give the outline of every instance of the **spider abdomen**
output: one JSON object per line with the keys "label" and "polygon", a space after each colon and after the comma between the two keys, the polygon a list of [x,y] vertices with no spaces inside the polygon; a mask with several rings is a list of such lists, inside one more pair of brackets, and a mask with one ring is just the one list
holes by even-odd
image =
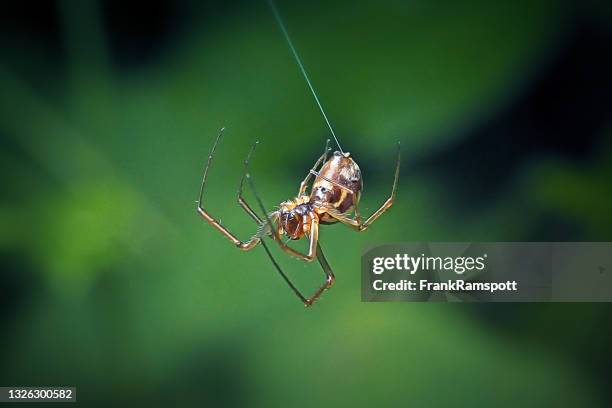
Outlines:
{"label": "spider abdomen", "polygon": [[[335,152],[333,156],[322,166],[314,182],[310,199],[310,203],[320,203],[320,205],[332,207],[340,213],[345,213],[353,209],[356,204],[358,204],[362,187],[362,181],[360,169],[356,162],[351,158],[349,152],[345,153]],[[337,221],[326,214],[322,214],[321,221],[327,223]]]}

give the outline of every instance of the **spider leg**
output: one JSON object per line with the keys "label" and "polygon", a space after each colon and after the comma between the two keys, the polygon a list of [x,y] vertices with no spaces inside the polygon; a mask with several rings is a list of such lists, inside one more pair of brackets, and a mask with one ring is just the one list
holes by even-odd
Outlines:
{"label": "spider leg", "polygon": [[294,293],[302,302],[307,307],[312,306],[320,297],[323,292],[331,287],[335,282],[335,276],[321,249],[320,245],[318,243],[317,258],[326,276],[325,282],[311,297],[306,298],[292,282],[287,275],[282,269],[273,256],[266,243],[262,240],[262,246],[276,269],[287,284]]}
{"label": "spider leg", "polygon": [[312,296],[304,301],[306,307],[313,305],[320,297],[323,292],[331,287],[335,282],[335,276],[330,266],[325,257],[321,248],[320,244],[317,243],[317,258],[326,276],[325,282]]}
{"label": "spider leg", "polygon": [[[324,291],[332,286],[335,281],[335,277],[331,268],[325,257],[318,241],[318,221],[313,230],[311,225],[311,248],[313,244],[317,246],[316,256],[326,276],[325,282],[311,297],[306,298],[292,282],[277,262],[263,239],[261,241],[262,246],[276,269],[283,279],[298,298],[303,302],[306,307],[310,306],[316,302]],[[247,179],[250,187],[267,219],[268,225],[272,225],[272,221],[267,213],[259,196],[254,188],[253,183],[249,174],[245,172],[245,176]],[[284,250],[283,246],[288,247],[282,243],[277,231],[272,228],[270,235]],[[250,213],[257,222],[259,218],[249,206]],[[245,162],[245,170],[248,161]]]}
{"label": "spider leg", "polygon": [[[398,182],[399,178],[400,165],[401,153],[400,148],[400,144],[398,141],[397,148],[397,159],[392,190],[390,197],[385,201],[381,207],[377,210],[361,224],[359,230],[364,231],[371,224],[377,219],[387,210],[391,207],[395,199],[396,195]],[[356,214],[358,214],[358,210],[355,210]]]}
{"label": "spider leg", "polygon": [[[239,205],[260,225],[263,223],[259,216],[250,207],[244,199],[243,194],[244,181],[247,175],[250,159],[258,143],[257,141],[251,148],[247,157],[244,162],[244,170],[239,187],[237,200]],[[287,275],[282,269],[273,256],[265,241],[262,238],[261,244],[275,268],[290,288],[301,301],[306,304],[308,300],[306,299],[292,282]]]}
{"label": "spider leg", "polygon": [[387,210],[391,207],[395,199],[399,177],[400,163],[400,145],[398,141],[397,160],[391,195],[382,205],[382,206],[363,222],[356,203],[354,209],[355,217],[351,218],[339,213],[333,211],[329,211],[329,215],[341,222],[352,227],[359,232],[365,231],[367,228]]}
{"label": "spider leg", "polygon": [[[282,269],[273,256],[270,250],[264,240],[262,238],[261,243],[267,255],[277,271],[290,288],[294,293],[305,305],[308,301],[297,288]],[[248,163],[248,157],[245,163],[245,172],[243,175],[240,185],[238,200],[239,205],[261,226],[262,222],[258,215],[254,212],[242,197],[243,182],[246,174]],[[252,147],[251,152],[254,150],[255,146]]]}
{"label": "spider leg", "polygon": [[273,256],[264,240],[262,240],[261,243],[265,251],[278,272],[290,288],[301,301],[306,305],[309,300],[305,298],[284,272]]}
{"label": "spider leg", "polygon": [[250,240],[244,242],[239,239],[211,215],[208,211],[203,208],[202,204],[206,179],[207,179],[208,171],[211,165],[215,151],[221,139],[224,132],[224,128],[222,128],[219,133],[215,141],[211,151],[208,157],[208,160],[203,173],[202,180],[198,197],[196,201],[197,206],[196,209],[199,214],[211,225],[240,249],[246,251],[251,249],[257,245],[262,239],[257,235],[253,236]]}
{"label": "spider leg", "polygon": [[299,191],[298,196],[304,195],[305,193],[312,174],[326,159],[328,154],[331,149],[329,147],[330,139],[327,139],[324,152],[320,157],[315,163],[312,168],[301,183]]}
{"label": "spider leg", "polygon": [[257,140],[251,148],[244,162],[244,168],[239,187],[237,198],[238,203],[245,211],[250,216],[260,225],[264,223],[255,212],[251,208],[244,198],[243,193],[244,181],[247,175],[250,161],[252,155],[259,142]]}

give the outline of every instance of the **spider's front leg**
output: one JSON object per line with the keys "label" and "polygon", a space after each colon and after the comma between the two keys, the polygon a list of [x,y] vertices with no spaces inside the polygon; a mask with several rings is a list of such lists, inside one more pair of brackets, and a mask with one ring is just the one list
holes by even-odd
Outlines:
{"label": "spider's front leg", "polygon": [[[313,260],[315,254],[326,276],[325,283],[311,296],[306,298],[293,283],[274,258],[271,252],[263,239],[261,241],[263,248],[276,269],[283,279],[298,298],[303,302],[306,307],[310,306],[316,302],[324,291],[332,286],[335,281],[335,277],[331,268],[325,257],[318,241],[318,221],[309,228],[315,233],[310,235],[310,240],[309,253]],[[280,238],[280,233],[274,227],[273,223],[278,220],[275,213],[269,215],[266,211],[261,199],[254,188],[250,175],[247,170],[249,158],[245,162],[245,170],[239,191],[239,204],[248,212],[257,221],[261,218],[251,209],[242,197],[242,183],[246,177],[248,181],[251,189],[266,219],[267,224],[259,222],[261,235],[270,235],[272,239],[280,245],[282,249],[295,256],[295,252],[302,256],[309,256],[302,254],[283,244]],[[264,225],[271,225],[270,232],[263,229]],[[288,248],[291,252],[288,251],[284,248]]]}
{"label": "spider's front leg", "polygon": [[[278,238],[274,238],[283,250],[291,255],[307,261],[313,261],[316,256],[326,276],[325,282],[310,298],[304,298],[301,294],[299,295],[306,307],[310,306],[316,302],[324,291],[332,287],[335,281],[335,277],[330,266],[325,258],[318,241],[318,234],[319,220],[317,215],[314,212],[310,214],[311,218],[309,225],[309,246],[308,253],[304,254],[292,248],[285,244]],[[275,235],[279,238],[281,227],[279,225]]]}
{"label": "spider's front leg", "polygon": [[328,262],[327,261],[319,244],[317,242],[317,258],[326,276],[325,282],[310,298],[303,300],[306,307],[310,306],[316,302],[324,291],[332,287],[335,282],[335,276]]}
{"label": "spider's front leg", "polygon": [[262,239],[257,235],[246,241],[242,241],[238,238],[211,215],[208,211],[204,209],[202,203],[203,201],[204,189],[209,169],[212,163],[213,157],[217,147],[224,133],[224,128],[222,128],[219,133],[209,154],[207,163],[204,170],[198,198],[196,201],[197,206],[196,209],[198,213],[205,220],[240,249],[246,251],[255,247]]}
{"label": "spider's front leg", "polygon": [[[262,246],[273,264],[281,276],[299,299],[303,302],[306,307],[310,306],[316,302],[324,291],[332,286],[335,281],[335,277],[331,268],[325,257],[318,241],[318,218],[315,214],[311,214],[312,218],[310,225],[310,241],[308,254],[303,254],[284,244],[280,237],[279,224],[275,229],[273,223],[278,221],[278,212],[268,214],[263,203],[254,186],[250,175],[247,170],[248,164],[248,158],[245,162],[245,171],[242,181],[246,178],[250,188],[264,214],[267,224],[260,223],[261,226],[270,225],[270,231],[261,228],[261,235],[270,235],[273,240],[278,243],[281,248],[290,254],[297,257],[308,261],[313,260],[315,255],[326,276],[325,283],[311,296],[306,298],[293,283],[274,258],[271,252],[262,238],[261,242]],[[259,218],[243,199],[238,203],[249,208],[244,210],[253,214],[253,218],[257,221]],[[239,197],[242,197],[242,182],[239,190]]]}

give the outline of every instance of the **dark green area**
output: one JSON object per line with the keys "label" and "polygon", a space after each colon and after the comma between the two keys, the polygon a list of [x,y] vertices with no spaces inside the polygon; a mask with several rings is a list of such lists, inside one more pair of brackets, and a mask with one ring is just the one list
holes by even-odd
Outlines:
{"label": "dark green area", "polygon": [[[255,139],[261,141],[253,160],[253,178],[268,208],[296,194],[300,182],[324,146],[328,131],[265,3],[227,5],[180,2],[162,9],[160,25],[146,26],[148,9],[107,3],[60,1],[55,7],[18,14],[54,22],[43,28],[5,17],[0,44],[0,170],[3,194],[0,210],[0,385],[76,385],[81,404],[103,406],[315,406],[606,406],[611,403],[605,372],[611,368],[610,306],[592,304],[472,305],[360,303],[360,254],[365,245],[403,241],[611,240],[612,118],[610,114],[610,15],[608,8],[595,2],[353,2],[278,4],[343,146],[359,163],[366,179],[361,212],[371,213],[390,194],[396,140],[402,142],[402,171],[397,204],[363,235],[340,226],[322,227],[321,242],[338,281],[313,308],[305,310],[274,270],[261,248],[243,254],[196,216],[194,202],[204,161],[220,126],[228,128],[210,175],[206,206],[245,239],[256,227],[235,203],[242,162]],[[319,267],[294,260],[274,248],[278,261],[302,288],[313,289],[323,281]]]}

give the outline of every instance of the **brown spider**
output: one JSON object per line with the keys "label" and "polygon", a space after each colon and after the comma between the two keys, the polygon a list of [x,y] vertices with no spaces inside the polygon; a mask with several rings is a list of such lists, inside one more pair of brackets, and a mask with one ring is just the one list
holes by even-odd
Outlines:
{"label": "brown spider", "polygon": [[[244,169],[237,197],[238,204],[259,224],[258,232],[245,242],[238,238],[203,208],[202,203],[205,183],[215,150],[225,130],[221,129],[215,141],[204,170],[197,205],[197,211],[206,221],[220,232],[241,250],[247,251],[261,243],[278,271],[293,291],[307,307],[311,305],[320,297],[322,292],[333,285],[335,278],[318,242],[319,224],[331,224],[339,222],[349,226],[359,232],[364,231],[393,204],[399,177],[400,159],[399,142],[396,168],[391,195],[382,206],[363,222],[358,209],[358,205],[362,188],[362,181],[360,169],[348,152],[335,151],[331,158],[327,159],[329,151],[329,140],[327,140],[325,150],[301,183],[297,196],[293,199],[281,203],[278,210],[268,213],[254,187],[248,169],[251,156],[258,142],[253,145],[244,163]],[[295,257],[310,262],[316,257],[321,265],[326,276],[325,283],[309,298],[304,297],[292,283],[274,259],[262,238],[269,236],[286,252]],[[244,199],[242,194],[245,177],[248,181],[262,211],[266,214],[264,221],[254,212]],[[289,246],[280,239],[283,234],[290,240],[297,240],[305,236],[309,239],[308,253],[303,253]],[[306,194],[311,176],[315,176],[310,193]],[[350,217],[351,210],[354,216]]]}

